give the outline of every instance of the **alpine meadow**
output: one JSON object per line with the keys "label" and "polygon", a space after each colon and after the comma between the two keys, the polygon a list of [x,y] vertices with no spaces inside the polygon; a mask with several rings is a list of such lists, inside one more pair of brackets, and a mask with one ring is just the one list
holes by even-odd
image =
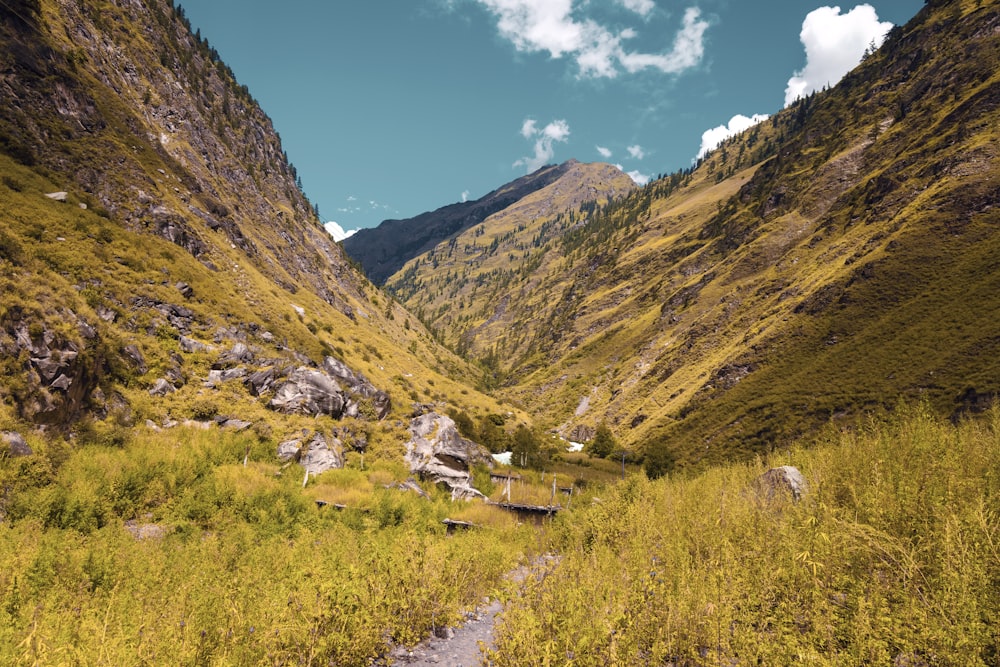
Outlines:
{"label": "alpine meadow", "polygon": [[[173,0],[0,0],[0,663],[7,665],[671,665],[1000,665],[1000,6],[993,0],[930,0],[836,84],[806,95],[678,170],[639,183],[618,165],[571,160],[539,167],[485,195],[363,230],[339,242],[327,232],[265,109]],[[452,640],[478,621],[489,629],[465,656]]]}

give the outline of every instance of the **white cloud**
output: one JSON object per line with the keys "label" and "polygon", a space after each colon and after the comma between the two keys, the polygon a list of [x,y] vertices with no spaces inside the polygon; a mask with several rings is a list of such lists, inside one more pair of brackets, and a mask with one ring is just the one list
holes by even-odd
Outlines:
{"label": "white cloud", "polygon": [[613,165],[627,175],[639,186],[644,186],[651,180],[651,176],[640,172],[636,170],[625,171],[624,167],[620,164],[617,163]]}
{"label": "white cloud", "polygon": [[627,9],[636,13],[643,17],[649,16],[655,8],[655,4],[653,0],[619,0],[620,4]]}
{"label": "white cloud", "polygon": [[610,149],[598,145],[595,147],[597,151],[603,158],[608,159],[612,157],[612,152]]}
{"label": "white cloud", "polygon": [[[552,58],[574,57],[581,77],[589,76],[614,78],[623,69],[631,73],[650,68],[670,74],[677,74],[698,64],[703,56],[703,35],[709,24],[701,18],[699,9],[690,6],[685,12],[682,25],[669,52],[663,53],[627,52],[622,43],[638,35],[634,29],[626,28],[616,33],[590,18],[574,16],[576,0],[476,0],[495,16],[500,34],[522,52],[548,52]],[[652,0],[620,0],[623,6],[645,17],[655,8]]]}
{"label": "white cloud", "polygon": [[526,139],[534,139],[534,155],[530,157],[524,157],[516,161],[513,165],[515,167],[522,166],[526,167],[527,173],[531,173],[549,162],[554,156],[554,143],[567,141],[570,134],[570,128],[565,120],[554,120],[540,130],[533,119],[528,119],[523,123],[521,133]]}
{"label": "white cloud", "polygon": [[631,170],[625,173],[638,185],[642,186],[646,185],[651,179],[650,175],[644,174],[636,170]]}
{"label": "white cloud", "polygon": [[360,230],[356,229],[345,231],[336,221],[329,221],[324,224],[324,227],[329,234],[333,237],[335,241],[339,242],[353,235]]}
{"label": "white cloud", "polygon": [[751,117],[747,117],[741,114],[737,114],[730,119],[728,125],[721,125],[705,131],[702,135],[701,147],[695,159],[700,159],[720,145],[725,140],[767,119],[769,116],[765,114],[755,114]]}
{"label": "white cloud", "polygon": [[466,190],[461,193],[461,201],[463,202],[467,202],[469,198],[470,194],[470,190]]}
{"label": "white cloud", "polygon": [[644,158],[645,154],[643,149],[640,145],[636,144],[627,147],[627,151],[633,159],[641,160]]}
{"label": "white cloud", "polygon": [[873,42],[877,48],[883,42],[886,34],[894,25],[889,22],[879,22],[876,10],[870,5],[862,3],[842,16],[840,7],[821,7],[810,12],[803,22],[800,37],[806,53],[806,65],[789,79],[785,93],[785,106],[825,86],[835,84],[860,62],[865,51]]}

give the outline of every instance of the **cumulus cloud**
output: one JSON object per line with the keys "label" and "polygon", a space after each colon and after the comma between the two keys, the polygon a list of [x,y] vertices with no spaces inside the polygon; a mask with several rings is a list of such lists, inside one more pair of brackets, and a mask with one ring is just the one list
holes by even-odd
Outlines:
{"label": "cumulus cloud", "polygon": [[325,223],[324,227],[329,234],[333,237],[335,241],[339,242],[355,234],[359,230],[356,229],[345,231],[341,225],[332,220]]}
{"label": "cumulus cloud", "polygon": [[728,125],[720,125],[705,131],[702,135],[701,147],[695,159],[700,159],[720,145],[725,140],[767,119],[769,116],[765,114],[758,114],[748,117],[738,113],[730,119]]}
{"label": "cumulus cloud", "polygon": [[536,121],[532,119],[526,119],[522,125],[521,134],[525,139],[534,140],[534,156],[524,157],[516,161],[513,165],[514,167],[525,166],[528,174],[547,164],[555,156],[554,144],[558,142],[566,142],[570,134],[569,124],[564,120],[556,120],[551,122],[542,129],[538,129]]}
{"label": "cumulus cloud", "polygon": [[642,186],[646,185],[650,181],[651,177],[650,175],[641,173],[637,170],[631,170],[625,173],[638,185]]}
{"label": "cumulus cloud", "polygon": [[[495,16],[500,34],[522,52],[548,52],[552,58],[571,57],[575,59],[581,77],[616,77],[622,69],[632,74],[645,69],[657,69],[668,74],[677,74],[698,64],[704,53],[703,37],[709,23],[702,19],[699,8],[688,8],[670,50],[663,53],[628,52],[622,43],[639,35],[630,27],[615,32],[590,18],[579,17],[575,4],[586,6],[586,2],[577,3],[573,0],[476,0]],[[654,7],[652,0],[620,0],[623,6],[643,16],[648,16]]]}
{"label": "cumulus cloud", "polygon": [[597,151],[603,158],[607,159],[612,157],[612,151],[605,147],[599,145],[595,147]]}
{"label": "cumulus cloud", "polygon": [[651,179],[651,175],[644,174],[637,170],[626,171],[624,167],[620,164],[615,164],[614,166],[627,175],[639,186],[645,186]]}
{"label": "cumulus cloud", "polygon": [[881,45],[887,33],[894,25],[889,22],[880,22],[874,7],[862,3],[843,15],[839,6],[818,8],[809,13],[803,22],[800,37],[806,53],[806,65],[789,79],[785,93],[785,107],[799,98],[821,89],[825,86],[835,84],[861,61],[865,51],[873,42],[876,47]]}
{"label": "cumulus cloud", "polygon": [[636,144],[627,147],[627,151],[631,157],[638,160],[642,160],[644,158],[645,154],[643,149],[640,145]]}

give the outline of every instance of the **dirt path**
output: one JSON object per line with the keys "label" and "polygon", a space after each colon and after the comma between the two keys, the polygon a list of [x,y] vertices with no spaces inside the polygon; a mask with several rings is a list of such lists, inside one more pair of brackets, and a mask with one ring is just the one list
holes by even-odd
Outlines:
{"label": "dirt path", "polygon": [[398,647],[389,654],[393,665],[406,665],[410,667],[477,667],[483,664],[482,647],[492,647],[494,619],[502,610],[501,602],[493,600],[487,605],[467,614],[467,622],[456,628],[445,628],[439,631],[437,636],[431,638],[412,648]]}
{"label": "dirt path", "polygon": [[[493,630],[496,618],[504,608],[498,600],[489,600],[474,611],[466,614],[466,622],[457,628],[441,628],[436,635],[411,648],[396,647],[387,656],[393,665],[405,665],[409,667],[478,667],[485,665],[483,648],[493,648]],[[558,556],[547,554],[537,558],[530,566],[520,566],[506,575],[507,580],[522,584],[528,576],[543,578],[549,568],[558,561]]]}

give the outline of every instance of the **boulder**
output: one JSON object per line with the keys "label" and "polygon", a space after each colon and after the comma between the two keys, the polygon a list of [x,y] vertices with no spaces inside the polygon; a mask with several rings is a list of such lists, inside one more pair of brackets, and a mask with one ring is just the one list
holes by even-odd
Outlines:
{"label": "boulder", "polygon": [[[372,406],[378,419],[384,419],[391,409],[390,397],[383,391],[379,390],[362,374],[351,369],[341,361],[333,357],[328,356],[324,360],[322,369],[344,387],[348,393],[360,398],[370,400]],[[358,399],[348,403],[348,416],[358,416],[360,409]]]}
{"label": "boulder", "polygon": [[792,466],[781,466],[767,471],[758,477],[755,482],[755,486],[762,497],[771,500],[780,494],[789,494],[794,501],[800,500],[808,491],[808,487],[804,477],[798,469]]}
{"label": "boulder", "polygon": [[286,414],[327,415],[338,418],[342,415],[345,402],[340,386],[325,373],[305,367],[299,367],[289,375],[287,380],[276,389],[274,397],[268,402],[268,407]]}
{"label": "boulder", "polygon": [[471,467],[480,462],[492,468],[492,459],[488,450],[480,445],[461,436],[451,418],[431,411],[412,420],[409,427],[412,437],[406,444],[406,454],[404,458],[413,474],[438,484],[443,484],[451,491],[453,499],[485,498],[482,494],[472,487]]}
{"label": "boulder", "polygon": [[213,365],[213,369],[223,369],[228,368],[242,364],[254,362],[254,354],[246,344],[242,342],[236,342],[231,349],[223,352]]}
{"label": "boulder", "polygon": [[250,428],[253,424],[252,422],[230,417],[224,417],[222,418],[217,418],[217,422],[221,428],[223,428],[238,431],[242,431]]}
{"label": "boulder", "polygon": [[175,388],[170,382],[164,378],[159,378],[154,384],[154,385],[149,391],[150,395],[155,396],[164,396],[177,390]]}
{"label": "boulder", "polygon": [[0,439],[4,444],[7,451],[11,457],[29,456],[33,455],[33,451],[21,435],[16,432],[0,431]]}
{"label": "boulder", "polygon": [[205,387],[214,388],[218,385],[227,381],[246,377],[248,373],[246,367],[241,367],[230,368],[223,370],[214,369],[209,371],[208,377],[204,383]]}
{"label": "boulder", "polygon": [[247,386],[250,393],[254,396],[261,396],[263,393],[271,391],[276,381],[288,375],[287,368],[280,369],[273,367],[267,367],[253,372],[248,375],[244,381]]}
{"label": "boulder", "polygon": [[142,353],[136,345],[131,344],[124,347],[122,351],[123,355],[130,363],[135,370],[140,374],[145,374],[148,369],[146,362]]}
{"label": "boulder", "polygon": [[192,298],[194,294],[194,290],[190,285],[185,282],[181,281],[176,284],[175,287],[181,294],[184,298],[188,299]]}
{"label": "boulder", "polygon": [[298,458],[302,443],[301,439],[289,439],[278,444],[277,449],[277,456],[280,461],[286,462]]}
{"label": "boulder", "polygon": [[301,453],[299,463],[306,469],[307,473],[315,475],[333,469],[340,469],[344,467],[343,450],[340,441],[334,438],[328,445],[326,438],[321,434],[317,433]]}
{"label": "boulder", "polygon": [[182,351],[189,353],[200,352],[212,352],[215,348],[212,346],[198,341],[183,335],[179,336],[179,345]]}

